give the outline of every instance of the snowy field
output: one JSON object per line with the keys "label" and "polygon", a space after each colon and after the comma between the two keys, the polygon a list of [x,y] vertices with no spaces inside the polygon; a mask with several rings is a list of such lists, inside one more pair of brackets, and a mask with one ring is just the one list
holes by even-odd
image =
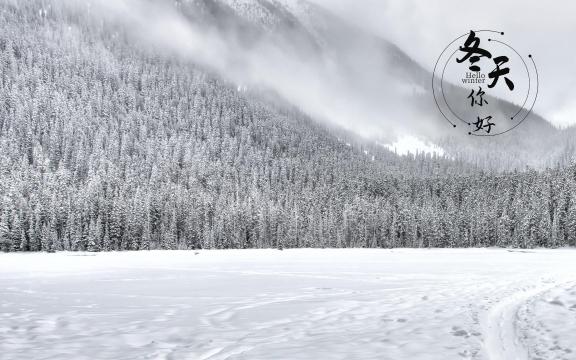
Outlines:
{"label": "snowy field", "polygon": [[51,254],[0,254],[0,359],[330,359],[481,359],[504,360],[529,359],[576,359],[576,250],[511,251],[499,249],[477,250],[276,250],[102,253],[94,254],[65,253]]}

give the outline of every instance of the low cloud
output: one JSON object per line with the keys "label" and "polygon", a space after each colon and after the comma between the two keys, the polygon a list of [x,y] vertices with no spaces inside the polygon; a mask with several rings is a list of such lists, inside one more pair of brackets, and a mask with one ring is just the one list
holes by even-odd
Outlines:
{"label": "low cloud", "polygon": [[365,39],[343,36],[342,43],[335,44],[336,53],[321,53],[305,56],[278,42],[278,38],[263,36],[256,41],[248,44],[218,27],[205,23],[196,23],[185,16],[174,7],[161,2],[141,0],[107,0],[91,1],[67,0],[76,7],[89,7],[93,14],[125,25],[131,35],[172,56],[187,58],[220,74],[224,78],[242,86],[269,89],[315,118],[331,122],[366,136],[389,137],[404,133],[427,132],[434,131],[434,127],[422,120],[422,115],[411,103],[410,96],[427,91],[416,85],[408,84],[392,74],[386,54],[372,43],[373,39],[369,36]]}
{"label": "low cloud", "polygon": [[506,32],[506,40],[526,56],[529,52],[534,55],[540,74],[540,91],[535,110],[558,127],[576,124],[576,107],[573,100],[576,96],[576,48],[572,46],[576,32],[576,23],[573,18],[576,13],[576,2],[569,0],[555,0],[546,2],[514,0],[503,1],[495,0],[486,0],[475,2],[451,0],[309,0],[337,14],[347,21],[394,42],[430,71],[434,65],[436,58],[448,42],[455,37],[472,29],[492,29]]}

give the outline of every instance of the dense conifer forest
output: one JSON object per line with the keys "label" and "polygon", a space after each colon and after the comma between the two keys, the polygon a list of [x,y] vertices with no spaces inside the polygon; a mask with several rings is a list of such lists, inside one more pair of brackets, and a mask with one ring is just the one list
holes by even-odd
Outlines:
{"label": "dense conifer forest", "polygon": [[0,12],[0,249],[6,251],[193,249],[324,247],[554,247],[576,245],[576,168],[570,166],[538,171],[492,172],[469,165],[464,161],[428,155],[400,156],[338,128],[314,121],[297,109],[225,81],[197,65],[147,51],[124,37],[121,29],[94,21],[90,17],[53,8],[46,12],[41,1],[19,2],[3,1]]}

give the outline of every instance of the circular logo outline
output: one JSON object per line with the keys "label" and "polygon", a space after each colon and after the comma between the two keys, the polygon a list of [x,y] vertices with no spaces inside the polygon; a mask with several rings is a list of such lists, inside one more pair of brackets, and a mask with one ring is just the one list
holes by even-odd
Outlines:
{"label": "circular logo outline", "polygon": [[[532,54],[527,55],[533,66],[535,77],[535,87],[532,86],[533,80],[531,74],[525,59],[510,45],[503,41],[490,38],[487,41],[498,43],[511,49],[521,60],[526,70],[528,82],[528,90],[522,106],[514,104],[520,108],[512,115],[508,119],[512,120],[516,119],[521,113],[525,112],[521,120],[506,130],[497,133],[477,134],[469,130],[468,135],[480,137],[487,136],[497,136],[507,133],[522,124],[532,112],[537,100],[539,91],[539,75],[537,67]],[[461,39],[471,34],[470,32],[459,36],[450,42],[444,49],[438,58],[435,64],[432,76],[432,87],[434,99],[437,107],[444,118],[455,128],[457,128],[457,120],[462,122],[470,127],[473,123],[461,119],[452,109],[446,98],[444,90],[444,75],[449,62],[460,49],[458,47],[448,58],[444,64],[441,76],[438,76],[438,66],[441,60],[452,45]],[[471,30],[475,33],[493,33],[504,36],[504,32],[491,30]],[[536,92],[529,109],[526,105],[534,90]],[[439,99],[438,89],[443,98]],[[452,121],[447,114],[448,111],[452,117]],[[446,108],[442,109],[442,101]],[[458,85],[449,84],[453,87]],[[496,98],[500,100],[505,99]]]}

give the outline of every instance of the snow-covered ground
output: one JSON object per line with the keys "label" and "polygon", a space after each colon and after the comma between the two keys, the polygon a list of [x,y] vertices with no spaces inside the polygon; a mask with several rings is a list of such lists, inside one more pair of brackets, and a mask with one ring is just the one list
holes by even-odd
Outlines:
{"label": "snow-covered ground", "polygon": [[0,254],[0,359],[394,359],[493,359],[504,360],[527,359],[576,359],[576,250],[513,251],[500,249],[452,250],[403,250],[271,250],[168,252],[21,254]]}

